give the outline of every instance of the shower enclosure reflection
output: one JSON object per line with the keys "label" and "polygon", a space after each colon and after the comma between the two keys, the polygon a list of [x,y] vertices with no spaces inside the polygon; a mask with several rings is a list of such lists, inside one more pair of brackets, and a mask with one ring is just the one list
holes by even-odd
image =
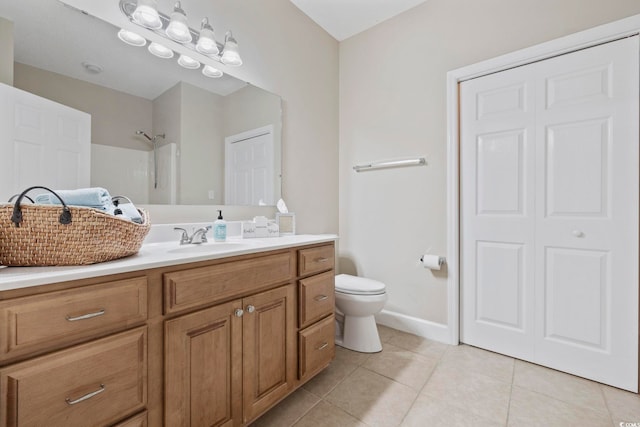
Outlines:
{"label": "shower enclosure reflection", "polygon": [[158,185],[158,145],[157,138],[165,138],[165,134],[159,134],[151,137],[141,130],[137,130],[135,135],[140,135],[147,139],[152,145],[153,159],[153,177],[154,189],[157,189]]}

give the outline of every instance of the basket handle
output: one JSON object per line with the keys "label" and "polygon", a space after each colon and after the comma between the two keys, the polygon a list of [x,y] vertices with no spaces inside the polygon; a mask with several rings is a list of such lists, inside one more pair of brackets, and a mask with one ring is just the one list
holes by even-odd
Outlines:
{"label": "basket handle", "polygon": [[18,197],[14,205],[11,221],[15,224],[16,227],[20,227],[20,223],[22,222],[22,212],[20,207],[20,203],[24,197],[29,197],[25,194],[34,189],[43,189],[52,193],[61,202],[62,206],[62,212],[59,217],[60,224],[70,224],[72,221],[72,217],[70,209],[68,207],[58,194],[57,194],[52,190],[46,187],[40,186],[33,186],[23,191]]}
{"label": "basket handle", "polygon": [[[10,203],[16,198],[20,195],[18,194],[14,194],[8,199],[8,203]],[[25,195],[25,198],[29,200],[32,204],[35,204],[34,200],[28,196]]]}

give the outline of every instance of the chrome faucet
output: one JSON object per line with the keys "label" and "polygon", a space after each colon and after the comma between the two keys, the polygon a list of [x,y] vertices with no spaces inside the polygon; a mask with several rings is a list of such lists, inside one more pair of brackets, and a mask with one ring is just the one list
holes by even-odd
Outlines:
{"label": "chrome faucet", "polygon": [[[202,227],[193,232],[192,236],[189,237],[187,230],[183,228],[179,227],[174,227],[174,230],[182,232],[180,240],[180,245],[189,244],[198,244],[205,243],[208,241],[206,237],[206,233],[213,227],[207,225],[206,227]],[[200,235],[200,239],[196,238]]]}
{"label": "chrome faucet", "polygon": [[[195,244],[206,243],[207,241],[206,235],[207,231],[211,230],[213,226],[209,226],[198,228],[193,234],[190,239],[190,243]],[[195,240],[198,235],[200,235],[200,239],[199,241]]]}

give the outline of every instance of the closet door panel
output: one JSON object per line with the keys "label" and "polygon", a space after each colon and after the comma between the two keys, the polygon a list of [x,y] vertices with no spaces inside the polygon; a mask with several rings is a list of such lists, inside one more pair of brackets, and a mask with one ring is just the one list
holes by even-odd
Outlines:
{"label": "closet door panel", "polygon": [[536,185],[536,306],[535,361],[553,368],[630,390],[638,390],[638,272],[639,136],[638,132],[639,102],[638,40],[636,36],[550,59],[537,64],[536,143],[537,176]]}
{"label": "closet door panel", "polygon": [[501,74],[461,83],[461,236],[462,242],[461,261],[461,340],[466,343],[529,360],[533,354],[533,312],[529,309],[533,302],[534,178],[534,93],[533,80],[528,69],[514,69]]}

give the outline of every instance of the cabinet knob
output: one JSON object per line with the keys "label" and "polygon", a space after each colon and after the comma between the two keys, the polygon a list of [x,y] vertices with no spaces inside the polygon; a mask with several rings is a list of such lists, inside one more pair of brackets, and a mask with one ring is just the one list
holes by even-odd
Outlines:
{"label": "cabinet knob", "polygon": [[244,313],[245,312],[241,309],[240,308],[236,309],[234,313],[236,317],[242,317]]}
{"label": "cabinet knob", "polygon": [[576,237],[584,237],[584,232],[583,232],[580,230],[573,230],[572,234]]}
{"label": "cabinet knob", "polygon": [[255,311],[255,307],[252,305],[248,305],[246,308],[247,312],[249,313],[253,313]]}

